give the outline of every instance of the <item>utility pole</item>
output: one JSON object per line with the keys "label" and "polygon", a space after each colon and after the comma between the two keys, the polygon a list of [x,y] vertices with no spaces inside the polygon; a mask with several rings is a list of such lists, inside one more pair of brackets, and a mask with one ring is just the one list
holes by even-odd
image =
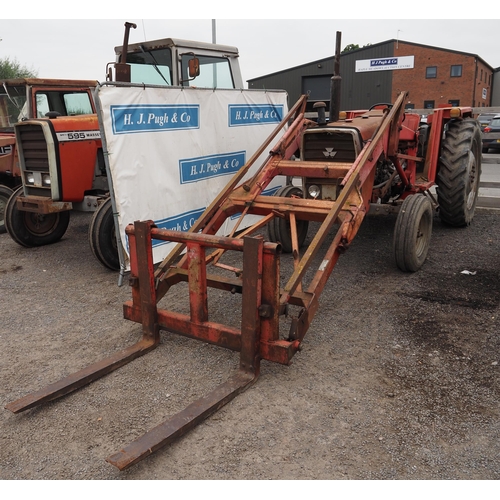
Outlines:
{"label": "utility pole", "polygon": [[[216,20],[212,18],[212,43],[215,44],[216,42]],[[214,88],[217,87],[217,68],[215,64],[213,66],[213,80]]]}

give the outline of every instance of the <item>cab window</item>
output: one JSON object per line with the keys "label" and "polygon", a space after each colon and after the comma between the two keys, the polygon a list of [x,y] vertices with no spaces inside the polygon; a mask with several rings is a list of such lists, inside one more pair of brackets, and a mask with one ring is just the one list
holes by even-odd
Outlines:
{"label": "cab window", "polygon": [[28,118],[28,112],[26,88],[23,86],[16,87],[6,86],[0,86],[0,128],[3,131],[12,131],[15,123],[25,118]]}
{"label": "cab window", "polygon": [[65,93],[64,96],[64,102],[66,109],[68,115],[73,115],[92,114],[93,112],[91,101],[88,93]]}
{"label": "cab window", "polygon": [[170,49],[166,48],[151,50],[144,49],[144,52],[129,54],[127,56],[127,62],[130,66],[131,74],[131,83],[139,83],[159,85],[172,85],[172,57]]}
{"label": "cab window", "polygon": [[[234,89],[234,84],[228,59],[221,57],[194,55],[191,53],[182,55],[181,64],[183,86],[189,86],[211,88]],[[196,56],[199,60],[200,75],[193,79],[189,79],[188,61]]]}
{"label": "cab window", "polygon": [[45,117],[47,113],[53,111],[57,112],[62,116],[71,116],[89,114],[94,113],[89,93],[84,91],[60,92],[62,91],[38,91],[36,94],[36,116],[39,118]]}

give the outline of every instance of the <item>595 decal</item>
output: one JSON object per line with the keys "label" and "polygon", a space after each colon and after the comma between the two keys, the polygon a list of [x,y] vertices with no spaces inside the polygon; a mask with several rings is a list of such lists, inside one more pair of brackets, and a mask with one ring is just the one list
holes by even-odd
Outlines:
{"label": "595 decal", "polygon": [[61,142],[76,141],[91,140],[100,139],[101,135],[99,130],[95,130],[93,131],[79,131],[61,132],[57,132],[57,139]]}

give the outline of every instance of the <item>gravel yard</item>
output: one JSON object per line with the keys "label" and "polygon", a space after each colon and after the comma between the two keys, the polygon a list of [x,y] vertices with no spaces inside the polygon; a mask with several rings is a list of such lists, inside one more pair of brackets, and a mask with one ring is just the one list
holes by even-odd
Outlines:
{"label": "gravel yard", "polygon": [[[181,439],[121,473],[104,459],[224,381],[238,365],[238,353],[163,332],[160,347],[71,395],[16,415],[3,408],[6,404],[139,340],[142,326],[122,319],[122,304],[131,297],[129,286],[117,287],[117,274],[104,269],[92,255],[86,236],[91,214],[74,213],[66,237],[52,246],[29,249],[20,247],[6,234],[0,235],[0,312],[1,385],[0,480],[93,479],[285,479],[426,479],[500,480],[499,364],[500,360],[500,212],[478,210],[471,226],[462,230],[445,227],[436,217],[428,260],[419,272],[408,275],[397,270],[392,257],[393,216],[367,217],[348,252],[339,261],[323,293],[320,308],[305,339],[304,347],[289,367],[263,362],[257,383]],[[226,315],[234,314],[229,303],[220,304]]]}

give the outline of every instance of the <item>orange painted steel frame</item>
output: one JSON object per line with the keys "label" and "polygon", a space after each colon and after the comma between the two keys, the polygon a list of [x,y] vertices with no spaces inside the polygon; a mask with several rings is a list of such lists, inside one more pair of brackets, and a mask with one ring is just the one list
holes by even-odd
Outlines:
{"label": "orange painted steel frame", "polygon": [[[381,115],[378,127],[352,165],[332,170],[332,175],[342,176],[342,189],[336,201],[323,201],[306,199],[262,196],[262,192],[274,176],[293,172],[300,175],[300,162],[289,161],[300,145],[303,131],[319,125],[304,118],[306,97],[301,98],[276,130],[206,210],[188,233],[157,229],[151,221],[137,221],[126,229],[130,244],[132,300],[124,303],[124,317],[142,325],[142,338],[138,343],[39,391],[11,403],[5,407],[16,413],[69,393],[117,368],[156,347],[160,342],[159,331],[163,329],[240,352],[240,369],[223,384],[106,460],[121,470],[131,466],[185,433],[257,380],[261,359],[288,364],[299,349],[317,310],[319,297],[339,257],[349,246],[370,206],[376,167],[379,159],[388,158],[398,166],[398,137],[403,124],[405,92],[387,112]],[[252,235],[275,217],[288,217],[290,221],[294,264],[293,272],[280,289],[280,244],[265,242],[262,237]],[[208,287],[242,294],[241,329],[209,321],[207,291]],[[174,285],[181,282],[188,282],[190,313],[183,314],[158,308],[158,303]],[[242,252],[243,270],[231,277],[209,274],[206,266],[210,264],[219,265],[220,254],[227,251]],[[257,223],[234,237],[235,231],[228,237],[215,235],[229,215],[240,214],[240,219],[251,213],[265,216]],[[322,224],[301,258],[294,221],[301,220],[319,220]],[[243,178],[250,167],[291,119],[291,125],[253,178],[243,183]],[[167,258],[155,270],[152,254],[152,239],[178,243]],[[308,285],[304,286],[303,279],[334,224],[339,226]],[[292,320],[288,337],[283,339],[279,335],[280,318],[289,313],[289,306],[298,306],[300,312]],[[303,177],[312,170],[323,168],[325,163],[305,162]],[[405,173],[403,180],[409,191],[413,189]]]}

